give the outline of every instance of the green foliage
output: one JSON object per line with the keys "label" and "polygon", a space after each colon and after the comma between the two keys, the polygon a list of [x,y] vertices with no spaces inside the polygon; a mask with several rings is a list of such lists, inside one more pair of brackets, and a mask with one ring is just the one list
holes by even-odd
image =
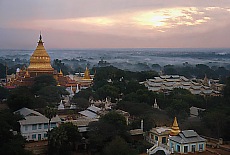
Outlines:
{"label": "green foliage", "polygon": [[49,154],[70,154],[71,152],[76,150],[76,147],[77,143],[81,141],[81,137],[79,132],[77,126],[75,126],[71,123],[65,123],[63,124],[49,132],[48,136],[48,140]]}
{"label": "green foliage", "polygon": [[67,95],[69,94],[65,89],[64,87],[58,86],[56,80],[52,77],[54,76],[50,75],[45,74],[40,76],[39,76],[34,79],[34,83],[31,89],[32,89],[33,93],[37,95],[43,102],[50,103],[56,103],[60,101],[62,95]]}
{"label": "green foliage", "polygon": [[68,144],[68,138],[65,130],[63,129],[65,128],[55,128],[50,132],[48,134],[48,144],[49,154],[61,154],[66,153],[67,155],[70,148]]}
{"label": "green foliage", "polygon": [[223,90],[224,96],[224,98],[229,101],[230,99],[230,78],[229,76],[226,80],[226,86],[224,88],[224,92]]}
{"label": "green foliage", "polygon": [[128,101],[122,101],[118,103],[117,108],[121,109],[130,113],[130,115],[139,116],[144,114],[151,110],[151,106],[145,103],[132,102]]}
{"label": "green foliage", "polygon": [[5,78],[6,76],[6,66],[0,63],[0,78]]}
{"label": "green foliage", "polygon": [[103,148],[106,143],[110,142],[117,136],[119,136],[127,140],[129,139],[129,134],[127,131],[126,121],[124,117],[121,115],[117,113],[112,111],[100,118],[98,122],[96,122],[90,123],[89,128],[89,135],[90,143],[92,150],[98,151],[100,152]]}
{"label": "green foliage", "polygon": [[88,100],[91,96],[92,97],[98,99],[98,95],[96,93],[95,95],[95,91],[94,93],[91,88],[86,88],[88,89],[84,89],[80,91],[76,94],[73,96],[73,100],[77,99],[78,98],[83,98]]}
{"label": "green foliage", "polygon": [[230,120],[230,106],[228,106],[224,105],[226,106],[216,108],[214,109],[205,111],[202,118],[203,122],[208,129],[212,131],[210,132],[213,134],[209,135],[216,138],[224,138],[225,140],[229,140],[230,138],[229,134]]}
{"label": "green foliage", "polygon": [[56,86],[57,84],[56,80],[54,79],[52,75],[45,74],[40,76],[39,76],[34,79],[34,83],[32,87],[33,92],[35,92],[35,93],[42,89],[43,88],[47,86]]}
{"label": "green foliage", "polygon": [[174,66],[175,65],[168,65],[164,66],[164,74],[169,75],[178,75],[178,73]]}
{"label": "green foliage", "polygon": [[119,97],[119,89],[117,87],[107,84],[103,86],[97,90],[97,92],[98,96],[102,99],[104,99],[108,96],[112,98],[110,99],[114,102],[117,100],[115,99]]}
{"label": "green foliage", "polygon": [[130,115],[135,116],[136,119],[135,120],[131,122],[130,127],[133,129],[140,128],[140,123],[143,118],[144,121],[144,130],[147,131],[156,126],[162,126],[167,124],[169,119],[164,111],[160,111],[156,109],[154,109],[149,105],[145,103],[138,103],[126,101],[122,101],[118,103],[117,108],[129,112]]}
{"label": "green foliage", "polygon": [[50,125],[52,118],[56,116],[57,112],[57,110],[53,108],[47,106],[45,110],[45,116],[49,119],[48,126],[49,124],[48,129],[49,131],[50,129]]}
{"label": "green foliage", "polygon": [[122,77],[124,81],[128,80],[129,81],[133,80],[136,81],[143,81],[149,78],[154,78],[152,77],[159,75],[154,71],[150,71],[134,72],[121,70],[117,68],[112,66],[107,66],[109,67],[105,67],[93,68],[93,70],[97,70],[96,75],[94,79],[95,84],[98,85],[97,82],[103,81],[103,83],[106,83],[110,78],[113,82],[122,80]]}
{"label": "green foliage", "polygon": [[79,109],[84,110],[90,106],[89,100],[88,100],[84,98],[80,98],[74,97],[72,100],[72,102],[76,103],[76,105]]}
{"label": "green foliage", "polygon": [[123,132],[126,128],[126,121],[124,117],[125,116],[121,116],[123,115],[116,113],[118,112],[112,111],[107,114],[103,116],[102,116],[100,120],[103,122],[107,123],[112,124],[118,128],[119,130],[123,130]]}
{"label": "green foliage", "polygon": [[126,83],[125,84],[125,88],[124,93],[127,94],[135,92],[138,90],[144,90],[142,89],[147,90],[147,89],[144,85],[140,85],[137,81],[130,81]]}
{"label": "green foliage", "polygon": [[141,154],[146,152],[146,150],[152,147],[152,144],[148,143],[147,141],[143,139],[144,140],[136,140],[138,141],[134,140],[132,143],[132,145],[134,149],[138,151],[138,154]]}
{"label": "green foliage", "polygon": [[154,70],[159,72],[161,70],[161,66],[158,64],[152,64],[153,71]]}
{"label": "green foliage", "polygon": [[145,81],[146,79],[150,79],[156,76],[158,76],[157,72],[153,71],[140,71],[142,72],[138,72],[132,73],[134,77],[132,78],[135,79],[135,77],[137,81]]}
{"label": "green foliage", "polygon": [[197,78],[204,78],[205,74],[206,74],[208,78],[211,78],[216,79],[220,78],[220,80],[222,80],[228,76],[229,76],[230,71],[225,68],[226,67],[221,67],[213,66],[210,68],[209,66],[202,64],[198,64],[194,66],[188,65],[180,66],[168,65],[164,66],[164,74],[173,75],[182,75],[188,78],[196,77]]}
{"label": "green foliage", "polygon": [[29,108],[33,108],[35,103],[35,99],[34,95],[33,95],[28,87],[18,87],[14,89],[10,92],[10,94],[7,99],[7,103],[9,107],[12,111],[15,111],[21,108],[25,107]]}
{"label": "green foliage", "polygon": [[38,96],[46,102],[51,103],[58,103],[61,99],[62,95],[66,95],[70,94],[64,89],[66,88],[59,86],[44,86],[46,87],[42,87],[37,93]]}
{"label": "green foliage", "polygon": [[9,93],[8,89],[5,88],[0,86],[0,100],[5,99],[8,97]]}
{"label": "green foliage", "polygon": [[175,117],[176,115],[178,119],[184,119],[188,117],[189,115],[189,106],[185,101],[181,100],[173,100],[170,105],[166,108],[166,110],[171,118]]}
{"label": "green foliage", "polygon": [[12,131],[19,131],[19,124],[17,121],[22,117],[20,117],[17,115],[12,114],[9,110],[2,110],[4,111],[0,111],[0,127],[1,125],[0,132],[0,154],[12,154],[21,155],[32,154],[27,151],[24,150],[24,145],[25,141],[23,137],[19,134],[15,135],[13,135]]}
{"label": "green foliage", "polygon": [[71,68],[67,67],[63,62],[62,64],[62,60],[57,59],[56,58],[53,62],[52,66],[55,70],[60,71],[60,68],[65,76],[67,74],[69,73],[69,69]]}
{"label": "green foliage", "polygon": [[104,151],[103,151],[105,155],[137,155],[137,152],[133,149],[131,149],[127,142],[125,140],[120,137],[115,137],[115,139],[110,142],[104,149]]}

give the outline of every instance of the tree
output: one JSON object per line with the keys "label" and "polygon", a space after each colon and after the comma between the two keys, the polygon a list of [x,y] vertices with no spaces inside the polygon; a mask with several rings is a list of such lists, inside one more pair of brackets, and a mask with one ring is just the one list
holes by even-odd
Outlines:
{"label": "tree", "polygon": [[230,78],[229,76],[226,80],[226,86],[225,86],[223,91],[224,95],[224,98],[228,100],[230,97]]}
{"label": "tree", "polygon": [[68,138],[66,134],[66,132],[63,128],[57,127],[59,128],[55,128],[48,132],[48,151],[50,155],[55,154],[53,155],[57,154],[57,155],[65,153],[67,154],[69,153],[67,153],[70,149],[68,145]]}
{"label": "tree", "polygon": [[56,86],[57,84],[57,83],[53,76],[48,74],[44,74],[44,75],[39,76],[34,79],[34,83],[32,87],[33,92],[35,93],[39,91],[41,89],[47,86]]}
{"label": "tree", "polygon": [[119,89],[116,87],[108,84],[103,86],[97,90],[97,93],[101,99],[105,99],[107,96],[111,97],[112,102],[113,102],[117,101],[115,99],[119,97]]}
{"label": "tree", "polygon": [[66,91],[64,87],[58,86],[44,86],[44,87],[40,89],[37,93],[38,96],[46,102],[49,103],[56,103],[60,101],[63,94],[64,95],[69,95],[68,91]]}
{"label": "tree", "polygon": [[5,78],[6,74],[6,66],[0,63],[0,78]]}
{"label": "tree", "polygon": [[121,115],[113,111],[105,115],[100,118],[98,122],[94,122],[90,123],[89,128],[89,138],[91,147],[93,150],[94,151],[101,151],[106,143],[110,142],[117,136],[119,136],[125,139],[125,140],[129,140],[129,134],[127,131],[127,127],[125,118]]}
{"label": "tree", "polygon": [[52,118],[56,116],[57,112],[57,110],[53,108],[47,106],[45,110],[45,116],[49,119],[48,124],[48,131],[50,131],[50,125]]}
{"label": "tree", "polygon": [[13,111],[17,110],[24,107],[31,108],[33,108],[35,103],[35,98],[33,94],[32,94],[30,89],[27,87],[18,87],[16,88],[10,92],[10,94],[7,99],[7,103],[10,109]]}
{"label": "tree", "polygon": [[166,109],[167,112],[170,117],[172,118],[176,116],[177,116],[178,119],[184,119],[188,117],[189,113],[189,105],[185,102],[184,101],[179,99],[179,100],[174,99]]}
{"label": "tree", "polygon": [[152,64],[153,71],[154,70],[158,72],[161,71],[161,66],[158,64]]}
{"label": "tree", "polygon": [[83,98],[87,100],[92,96],[94,98],[98,98],[97,94],[94,93],[96,92],[93,92],[91,88],[86,88],[88,89],[83,89],[79,92],[73,96],[73,100],[77,99],[78,98]]}
{"label": "tree", "polygon": [[174,66],[175,65],[168,65],[164,66],[164,73],[167,75],[177,75],[178,73]]}
{"label": "tree", "polygon": [[5,99],[8,97],[9,93],[8,89],[5,88],[0,86],[0,100]]}
{"label": "tree", "polygon": [[68,140],[70,143],[72,150],[74,150],[75,152],[76,148],[76,144],[80,142],[81,140],[81,136],[78,130],[78,127],[69,122],[70,123],[65,123],[60,126],[61,128],[65,128],[63,129],[67,132],[66,133]]}
{"label": "tree", "polygon": [[76,126],[71,123],[65,123],[63,124],[49,132],[48,136],[48,140],[49,154],[70,154],[71,151],[76,151],[77,142],[78,144],[81,140],[81,136],[78,130],[77,126]]}
{"label": "tree", "polygon": [[89,100],[88,100],[84,98],[78,98],[74,97],[72,100],[72,102],[76,103],[76,105],[79,109],[84,110],[90,106]]}
{"label": "tree", "polygon": [[104,149],[104,151],[103,151],[105,155],[136,155],[138,154],[136,150],[130,148],[130,147],[126,141],[120,137],[115,137],[115,139],[110,142]]}
{"label": "tree", "polygon": [[53,65],[51,66],[53,66],[55,70],[59,71],[61,68],[61,70],[65,76],[67,73],[68,75],[69,69],[62,61],[63,60],[56,59],[53,61]]}
{"label": "tree", "polygon": [[0,150],[0,154],[4,155],[11,154],[23,155],[32,154],[29,152],[24,150],[25,139],[19,134],[14,135],[12,131],[19,131],[19,124],[17,121],[22,118],[21,117],[17,115],[15,115],[11,112],[8,110],[4,110],[0,111]]}

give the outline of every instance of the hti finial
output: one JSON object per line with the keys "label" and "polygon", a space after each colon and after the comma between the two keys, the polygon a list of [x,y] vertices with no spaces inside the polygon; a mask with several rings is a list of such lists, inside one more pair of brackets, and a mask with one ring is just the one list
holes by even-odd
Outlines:
{"label": "hti finial", "polygon": [[42,40],[41,31],[40,32],[40,40]]}
{"label": "hti finial", "polygon": [[39,44],[43,44],[42,39],[41,30],[40,33],[38,44],[39,42]]}

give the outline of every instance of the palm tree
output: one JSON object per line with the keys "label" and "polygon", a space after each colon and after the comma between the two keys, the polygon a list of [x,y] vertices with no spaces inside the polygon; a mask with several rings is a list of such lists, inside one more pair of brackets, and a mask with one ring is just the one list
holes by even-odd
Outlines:
{"label": "palm tree", "polygon": [[48,126],[48,131],[50,131],[50,126],[52,118],[56,116],[57,112],[56,109],[52,108],[47,106],[45,110],[45,116],[49,119]]}

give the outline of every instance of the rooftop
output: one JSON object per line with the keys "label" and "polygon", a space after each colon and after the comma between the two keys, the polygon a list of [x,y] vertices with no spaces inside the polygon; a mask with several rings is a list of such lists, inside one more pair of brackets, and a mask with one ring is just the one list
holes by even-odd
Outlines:
{"label": "rooftop", "polygon": [[[40,116],[27,116],[23,119],[18,122],[22,125],[37,124],[48,123],[49,119],[42,115]],[[54,123],[58,122],[61,122],[61,120],[58,115],[56,117],[52,118],[51,123],[56,122]]]}
{"label": "rooftop", "polygon": [[206,141],[205,139],[201,137],[193,130],[185,130],[181,132],[178,135],[169,137],[169,139],[178,143],[182,144],[189,143],[198,142],[202,142]]}
{"label": "rooftop", "polygon": [[24,107],[25,108],[22,108],[14,112],[14,114],[19,114],[23,116],[23,117],[30,116],[44,116],[42,114],[38,112],[28,108]]}

